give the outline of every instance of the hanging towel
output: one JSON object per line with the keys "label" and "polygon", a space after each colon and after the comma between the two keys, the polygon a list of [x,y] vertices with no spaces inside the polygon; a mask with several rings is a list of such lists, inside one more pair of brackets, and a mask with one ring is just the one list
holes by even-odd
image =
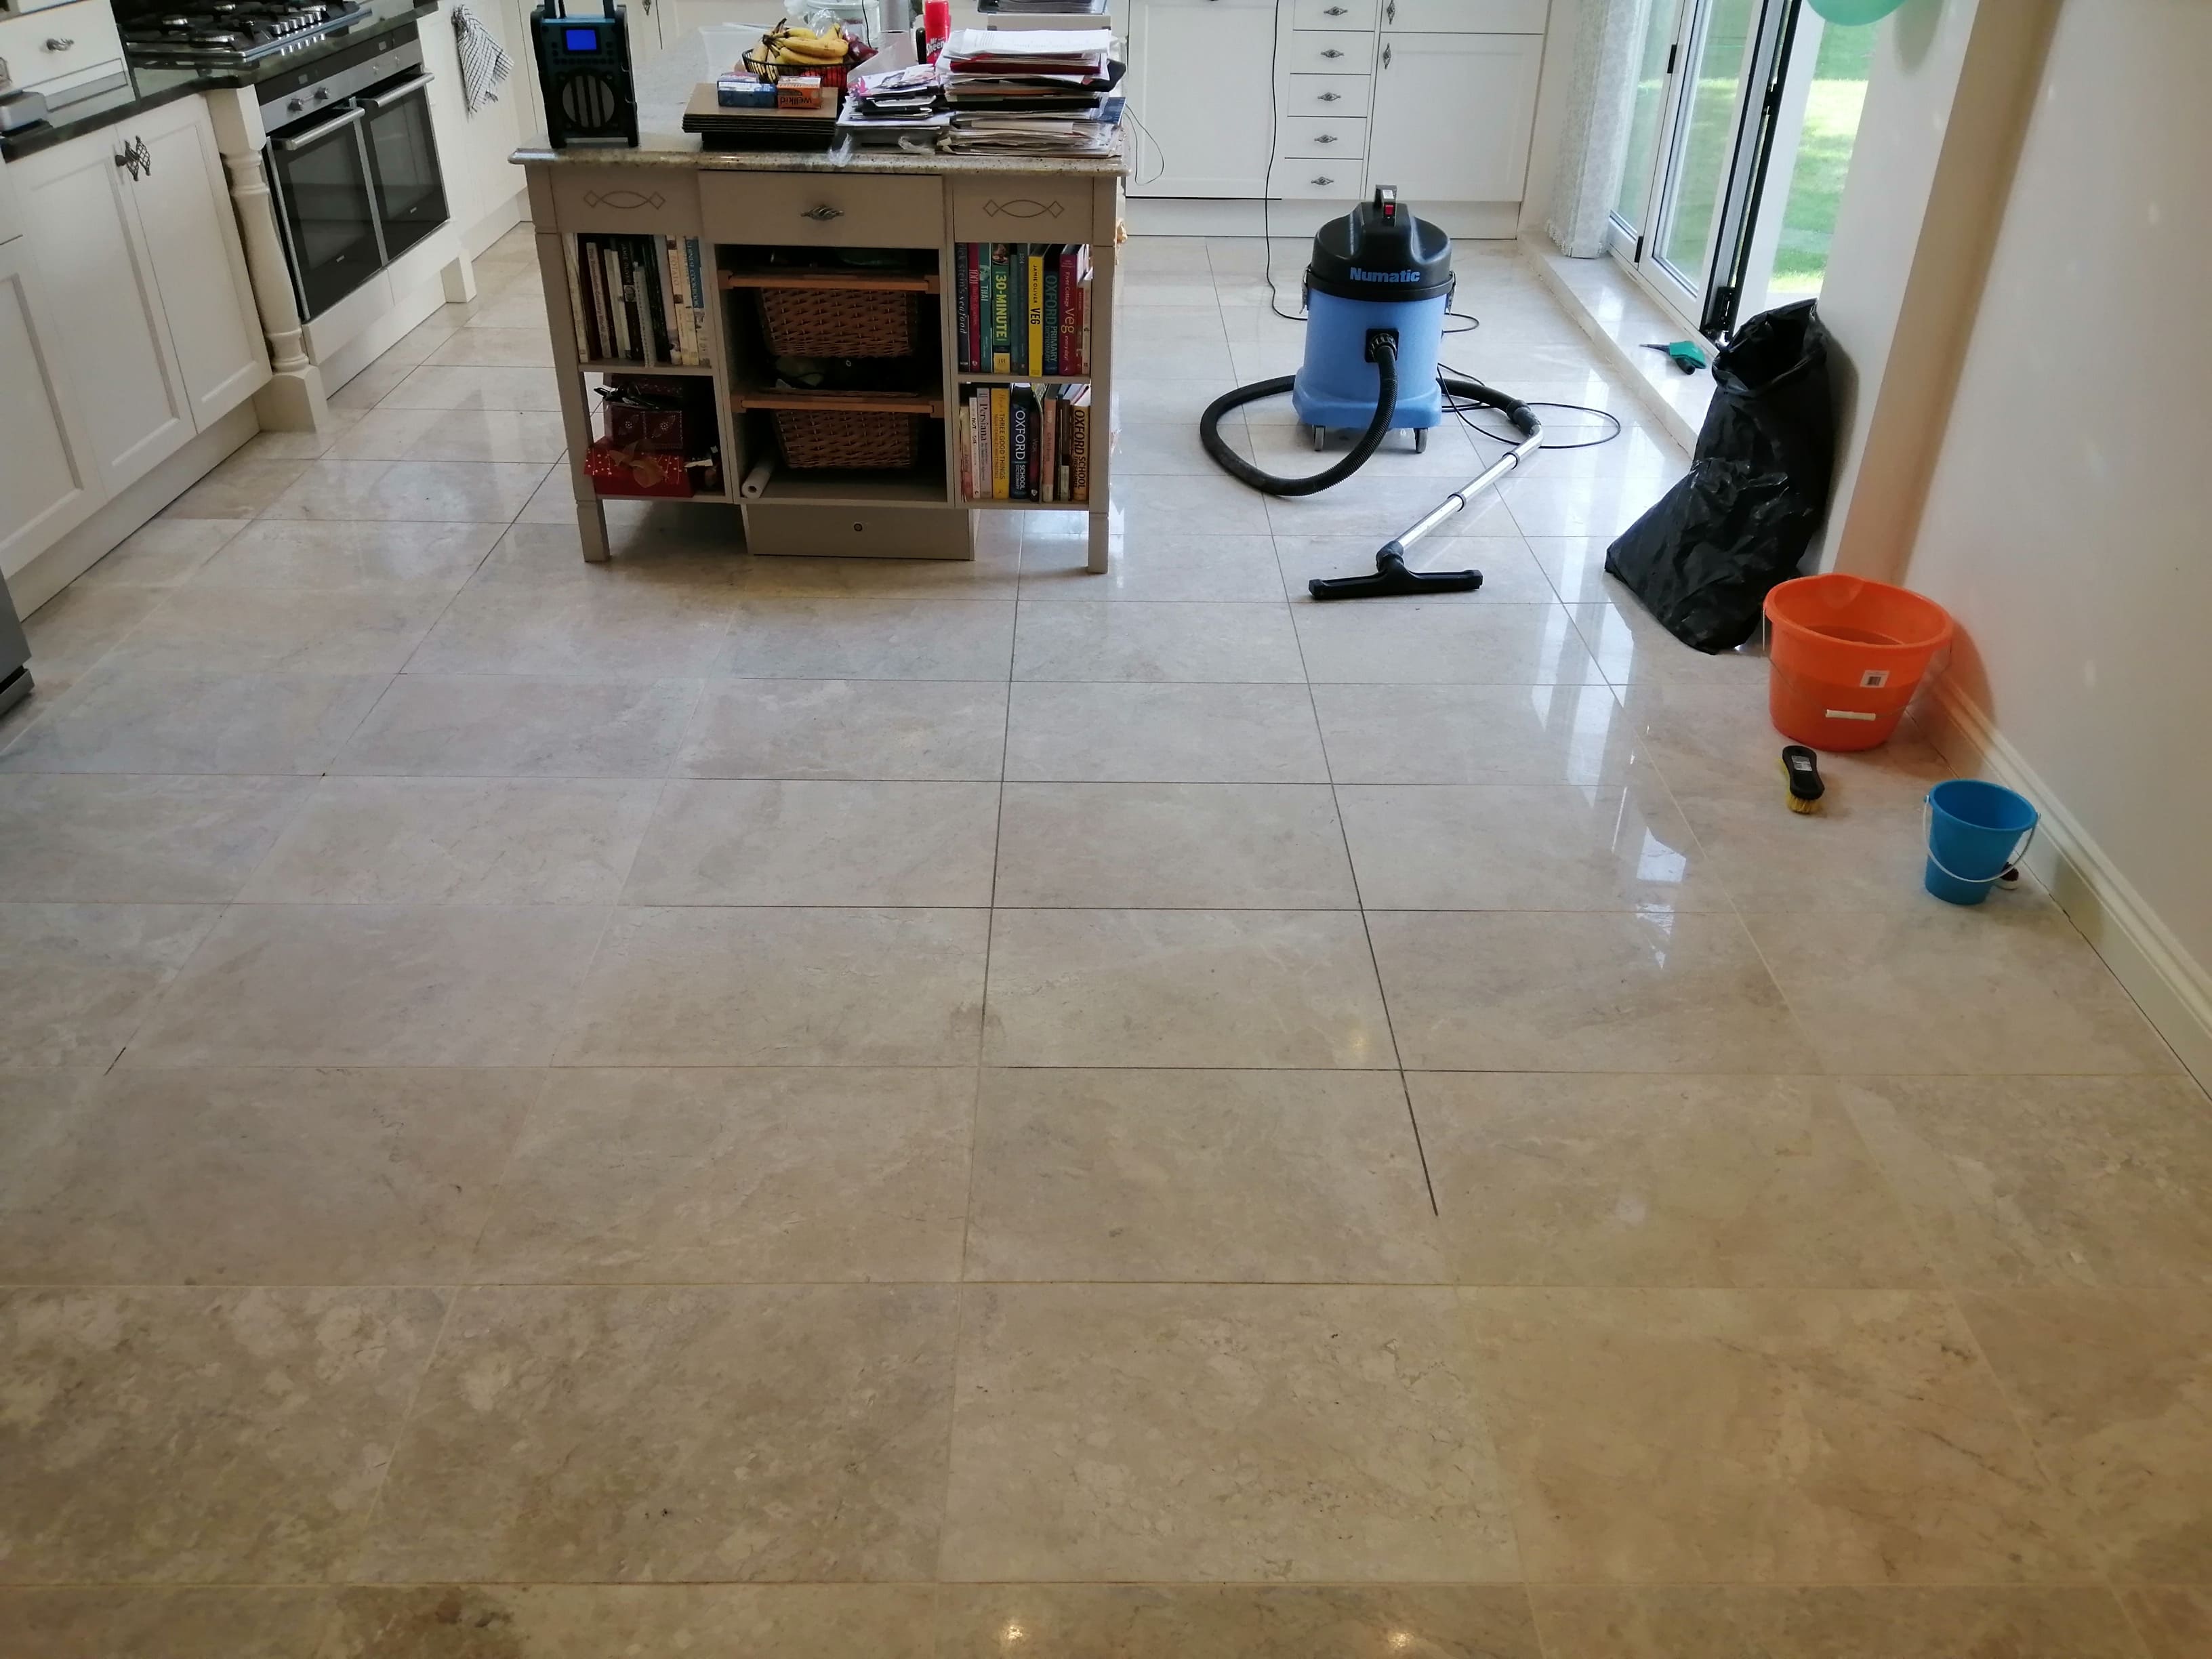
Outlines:
{"label": "hanging towel", "polygon": [[471,115],[498,98],[495,88],[507,79],[514,69],[511,58],[495,36],[465,4],[455,3],[452,11],[466,110]]}

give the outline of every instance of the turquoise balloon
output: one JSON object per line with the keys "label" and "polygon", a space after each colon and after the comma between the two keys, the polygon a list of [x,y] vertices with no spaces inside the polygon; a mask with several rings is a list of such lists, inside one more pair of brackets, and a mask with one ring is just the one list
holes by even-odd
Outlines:
{"label": "turquoise balloon", "polygon": [[1808,0],[1812,9],[1829,22],[1846,26],[1869,24],[1877,21],[1899,8],[1905,0]]}

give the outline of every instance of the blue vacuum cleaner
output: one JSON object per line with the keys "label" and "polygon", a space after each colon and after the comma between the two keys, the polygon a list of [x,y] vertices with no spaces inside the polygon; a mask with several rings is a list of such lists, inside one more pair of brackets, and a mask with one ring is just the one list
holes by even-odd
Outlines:
{"label": "blue vacuum cleaner", "polygon": [[[1201,417],[1201,439],[1209,455],[1232,476],[1267,494],[1296,497],[1323,491],[1358,472],[1393,430],[1412,430],[1417,450],[1425,450],[1427,431],[1443,423],[1447,397],[1497,409],[1522,437],[1519,445],[1378,551],[1374,575],[1311,581],[1310,590],[1316,600],[1472,591],[1482,584],[1480,571],[1417,572],[1407,565],[1406,551],[1516,469],[1541,446],[1542,426],[1528,405],[1490,386],[1439,373],[1441,343],[1455,285],[1449,236],[1404,207],[1394,188],[1384,187],[1344,219],[1329,222],[1317,234],[1304,283],[1309,331],[1300,373],[1238,388],[1214,401]],[[1220,422],[1237,407],[1287,392],[1319,450],[1333,429],[1360,434],[1348,455],[1322,472],[1298,479],[1268,474],[1241,456],[1219,436]]]}

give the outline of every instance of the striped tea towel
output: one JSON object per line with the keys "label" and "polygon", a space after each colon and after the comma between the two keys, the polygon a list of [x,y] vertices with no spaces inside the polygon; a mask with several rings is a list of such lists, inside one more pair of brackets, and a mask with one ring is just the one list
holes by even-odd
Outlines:
{"label": "striped tea towel", "polygon": [[465,4],[455,3],[452,11],[466,110],[471,115],[498,98],[495,88],[507,78],[513,69],[512,58],[482,21]]}

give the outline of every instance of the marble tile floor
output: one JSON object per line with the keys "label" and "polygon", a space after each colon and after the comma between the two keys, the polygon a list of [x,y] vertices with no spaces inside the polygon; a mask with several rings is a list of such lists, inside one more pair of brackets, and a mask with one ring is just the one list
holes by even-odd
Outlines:
{"label": "marble tile floor", "polygon": [[[43,693],[0,731],[0,1659],[2193,1659],[2212,1650],[2212,1129],[2206,1101],[2062,913],[2033,890],[1955,913],[1917,892],[1918,795],[1948,768],[1915,728],[1870,757],[1832,758],[1826,816],[1783,811],[1757,656],[1685,652],[1607,586],[1601,549],[1684,465],[1509,249],[1464,249],[1462,369],[1621,413],[1619,444],[1543,459],[1424,555],[1492,573],[1472,597],[1316,611],[1303,582],[1353,568],[1492,444],[1455,431],[1315,502],[1263,501],[1216,476],[1192,439],[1197,410],[1232,378],[1297,353],[1251,242],[1139,241],[1128,250],[1117,568],[1083,574],[1079,520],[993,519],[973,565],[748,560],[721,509],[617,508],[614,563],[579,561],[526,242],[487,257],[481,298],[431,321],[335,397],[331,432],[258,438],[29,622]],[[1231,422],[1251,453],[1299,465],[1281,407]]]}

